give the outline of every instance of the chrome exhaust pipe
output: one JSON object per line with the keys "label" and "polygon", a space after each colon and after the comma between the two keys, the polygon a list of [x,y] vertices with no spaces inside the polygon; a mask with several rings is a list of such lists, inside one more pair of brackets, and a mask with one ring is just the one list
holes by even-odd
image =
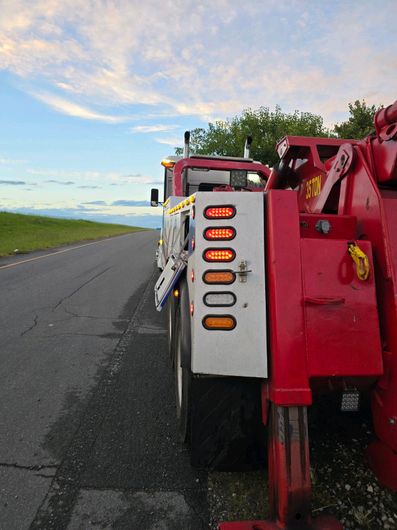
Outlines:
{"label": "chrome exhaust pipe", "polygon": [[252,141],[252,136],[250,135],[248,135],[246,139],[245,145],[244,148],[244,158],[250,158],[250,153]]}
{"label": "chrome exhaust pipe", "polygon": [[184,134],[184,143],[183,158],[188,158],[190,155],[190,132],[188,131],[187,130]]}

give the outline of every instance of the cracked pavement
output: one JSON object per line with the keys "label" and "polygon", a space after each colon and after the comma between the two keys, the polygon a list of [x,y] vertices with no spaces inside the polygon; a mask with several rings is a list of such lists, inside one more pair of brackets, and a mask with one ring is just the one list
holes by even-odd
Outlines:
{"label": "cracked pavement", "polygon": [[[173,394],[169,390],[173,380],[164,351],[166,340],[162,316],[153,311],[152,292],[155,275],[154,252],[158,233],[150,231],[117,238],[0,270],[2,293],[0,300],[0,528],[15,529],[110,528],[109,516],[113,514],[112,528],[180,528],[181,520],[191,529],[202,528],[204,506],[201,476],[190,469],[186,454],[175,438]],[[18,263],[19,257],[1,259],[2,264]]]}

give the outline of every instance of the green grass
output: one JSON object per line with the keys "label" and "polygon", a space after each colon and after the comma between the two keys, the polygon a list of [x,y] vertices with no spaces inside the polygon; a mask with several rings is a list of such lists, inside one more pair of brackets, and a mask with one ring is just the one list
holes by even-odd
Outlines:
{"label": "green grass", "polygon": [[39,216],[17,214],[5,212],[0,212],[0,257],[17,253],[26,253],[34,250],[45,249],[82,241],[93,240],[143,230],[143,228],[133,227],[123,225],[99,223],[82,220],[70,220]]}

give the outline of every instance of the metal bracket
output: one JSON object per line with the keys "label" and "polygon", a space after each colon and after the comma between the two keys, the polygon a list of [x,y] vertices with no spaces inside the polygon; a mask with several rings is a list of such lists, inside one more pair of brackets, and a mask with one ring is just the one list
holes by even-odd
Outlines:
{"label": "metal bracket", "polygon": [[327,235],[331,230],[331,223],[326,219],[322,219],[318,220],[315,226],[316,231],[317,231],[320,233]]}
{"label": "metal bracket", "polygon": [[157,311],[161,311],[170,293],[183,271],[186,267],[188,262],[188,252],[184,248],[187,243],[187,237],[182,246],[182,250],[177,254],[171,254],[163,271],[157,281],[154,289],[155,293],[155,303]]}
{"label": "metal bracket", "polygon": [[246,283],[247,279],[247,275],[252,272],[252,270],[248,270],[248,264],[246,260],[242,260],[239,265],[239,270],[233,272],[239,276],[239,281],[242,283]]}

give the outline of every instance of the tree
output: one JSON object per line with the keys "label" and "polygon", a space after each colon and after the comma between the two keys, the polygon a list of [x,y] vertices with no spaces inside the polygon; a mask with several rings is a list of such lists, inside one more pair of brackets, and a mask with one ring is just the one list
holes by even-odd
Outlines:
{"label": "tree", "polygon": [[[260,107],[256,109],[245,109],[241,115],[225,121],[217,121],[208,124],[208,129],[199,128],[192,130],[190,140],[191,151],[196,154],[201,154],[225,156],[242,156],[245,140],[248,134],[253,137],[251,152],[252,158],[272,166],[278,159],[275,147],[277,141],[286,135],[319,136],[329,136],[329,131],[324,127],[322,117],[308,112],[302,112],[284,113],[279,106],[276,106],[273,112],[267,107]],[[182,154],[182,149],[176,149],[176,154]]]}
{"label": "tree", "polygon": [[357,100],[355,102],[348,105],[350,115],[347,121],[335,125],[333,132],[340,138],[344,138],[359,139],[363,138],[369,134],[374,130],[374,116],[377,110],[383,106],[376,107],[375,105],[368,106],[364,100],[361,101]]}
{"label": "tree", "polygon": [[[242,156],[245,139],[250,134],[253,138],[251,155],[254,159],[273,166],[279,159],[275,149],[276,142],[286,135],[332,137],[360,139],[368,135],[374,128],[373,124],[374,114],[381,107],[368,106],[365,101],[356,100],[348,105],[350,115],[347,121],[335,125],[332,130],[325,129],[322,116],[306,112],[296,111],[292,113],[284,113],[278,105],[273,112],[267,107],[262,107],[244,110],[241,115],[224,121],[217,121],[208,124],[207,129],[197,128],[191,131],[190,143],[192,152],[196,154],[227,156]],[[183,150],[177,147],[176,154],[181,155]]]}

